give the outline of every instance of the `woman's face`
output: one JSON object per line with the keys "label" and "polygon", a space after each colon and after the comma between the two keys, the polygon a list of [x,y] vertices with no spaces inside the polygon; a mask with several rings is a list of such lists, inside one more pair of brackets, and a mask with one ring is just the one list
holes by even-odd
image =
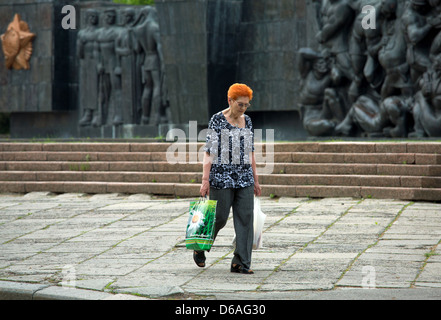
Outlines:
{"label": "woman's face", "polygon": [[243,115],[245,112],[250,106],[250,100],[248,97],[242,96],[236,99],[230,98],[228,99],[229,101],[230,108],[232,109],[234,114]]}

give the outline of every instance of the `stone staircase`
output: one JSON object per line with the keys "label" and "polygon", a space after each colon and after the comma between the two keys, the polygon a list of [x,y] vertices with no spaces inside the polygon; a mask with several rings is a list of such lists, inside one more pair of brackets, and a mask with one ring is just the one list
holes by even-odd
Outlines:
{"label": "stone staircase", "polygon": [[[0,146],[0,193],[25,193],[37,191],[49,191],[55,193],[143,193],[177,197],[197,197],[202,177],[202,163],[196,160],[202,144],[140,143],[135,142],[117,143],[27,143],[2,142]],[[259,171],[264,172],[258,176],[264,196],[381,198],[411,200],[441,201],[441,142],[303,142],[301,143],[276,143],[273,147],[265,145],[256,145],[256,153]],[[171,163],[181,155],[181,159],[176,163]]]}

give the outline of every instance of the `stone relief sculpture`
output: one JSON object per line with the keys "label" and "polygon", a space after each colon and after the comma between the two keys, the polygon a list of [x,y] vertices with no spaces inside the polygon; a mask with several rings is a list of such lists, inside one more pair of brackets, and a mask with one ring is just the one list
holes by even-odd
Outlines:
{"label": "stone relief sculpture", "polygon": [[116,74],[119,78],[121,85],[121,98],[120,102],[123,107],[121,111],[123,115],[122,116],[127,123],[137,123],[137,111],[138,107],[132,102],[135,101],[139,91],[139,81],[136,80],[140,78],[136,63],[137,56],[135,50],[135,40],[133,32],[133,27],[136,16],[136,11],[132,8],[127,8],[122,10],[122,23],[123,27],[116,40],[116,48],[117,62]]}
{"label": "stone relief sculpture", "polygon": [[133,31],[135,36],[138,54],[142,57],[142,62],[140,65],[141,70],[143,87],[141,103],[142,107],[142,111],[141,124],[152,124],[156,125],[161,122],[160,117],[162,98],[162,88],[164,69],[162,50],[160,39],[159,26],[157,20],[157,16],[156,9],[152,7],[146,7],[141,10],[139,21],[135,26]]}
{"label": "stone relief sculpture", "polygon": [[411,137],[422,137],[426,135],[438,137],[441,136],[441,54],[441,33],[438,33],[434,40],[430,50],[430,58],[432,63],[427,70],[422,76],[418,84],[420,89],[415,96],[415,102],[413,110],[413,116],[415,120],[414,132],[409,135]]}
{"label": "stone relief sculpture", "polygon": [[333,68],[335,68],[334,72],[338,73],[339,78],[343,76],[350,80],[352,79],[353,75],[349,54],[348,39],[350,32],[343,32],[346,30],[350,30],[354,16],[354,12],[349,4],[349,0],[329,0],[322,8],[322,19],[323,26],[316,36],[317,41],[327,48],[334,60]]}
{"label": "stone relief sculpture", "polygon": [[19,14],[15,14],[13,21],[9,25],[5,33],[0,36],[0,38],[2,45],[2,49],[5,56],[5,64],[7,69],[13,69],[17,70],[24,69],[30,69],[29,61],[32,55],[32,42],[36,35],[30,32],[28,24],[24,21],[22,21]]}
{"label": "stone relief sculpture", "polygon": [[101,116],[99,116],[97,112],[98,86],[98,77],[95,71],[97,66],[97,61],[95,53],[95,44],[97,37],[99,13],[93,9],[86,10],[86,18],[87,26],[78,33],[77,40],[77,55],[80,60],[79,81],[80,86],[79,91],[79,97],[80,105],[83,115],[79,123],[82,126],[91,126],[89,125],[99,126],[101,121]]}
{"label": "stone relief sculpture", "polygon": [[298,66],[304,80],[301,86],[300,99],[299,105],[304,128],[312,135],[328,135],[332,133],[336,124],[343,119],[344,115],[342,108],[341,100],[337,92],[331,87],[333,80],[330,69],[329,58],[324,57],[321,53],[316,52],[309,48],[304,48],[300,50],[300,56]]}
{"label": "stone relief sculpture", "polygon": [[386,74],[383,85],[381,89],[381,97],[384,99],[398,92],[405,95],[411,95],[412,91],[412,83],[410,77],[410,71],[409,64],[406,60],[407,46],[401,19],[397,19],[398,4],[397,0],[382,0],[381,11],[384,17],[381,24],[382,36],[382,46],[378,54],[379,61]]}
{"label": "stone relief sculpture", "polygon": [[407,5],[404,13],[402,19],[406,41],[408,45],[406,59],[409,64],[410,68],[411,79],[414,84],[416,84],[419,78],[427,69],[431,64],[429,57],[430,44],[433,39],[434,35],[431,35],[432,27],[428,20],[430,12],[430,7],[426,0],[412,0],[409,5]]}
{"label": "stone relief sculpture", "polygon": [[[301,76],[305,84],[300,95],[301,113],[304,127],[310,135],[319,136],[331,135],[385,137],[441,137],[441,92],[439,88],[441,72],[441,0],[322,0],[320,6],[321,10],[316,22],[320,30],[316,36],[318,47],[314,56],[329,55],[329,80],[325,85],[317,86],[317,79],[311,76],[311,71],[305,72],[301,69]],[[330,92],[337,93],[333,96],[339,98],[340,106],[332,117],[334,126],[329,124],[330,117],[325,106]],[[367,5],[374,9],[376,28],[364,28],[361,23],[366,14],[361,9]],[[315,80],[315,107],[311,109],[310,101],[304,97],[311,79]],[[299,61],[304,61],[306,51],[311,49],[301,48],[299,52]],[[343,117],[337,115],[343,111]],[[304,69],[307,64],[299,67]]]}
{"label": "stone relief sculpture", "polygon": [[104,9],[100,16],[99,11],[92,9],[86,11],[86,25],[78,32],[77,45],[77,55],[80,60],[80,109],[82,113],[79,125],[83,127],[100,127],[106,125],[116,126],[126,124],[156,125],[168,122],[164,108],[166,100],[164,86],[164,79],[165,75],[156,9],[148,6],[136,10],[130,6],[122,9],[108,8]]}
{"label": "stone relief sculpture", "polygon": [[[384,75],[378,61],[378,52],[381,47],[381,32],[377,29],[364,29],[362,26],[362,20],[365,16],[361,9],[367,4],[379,6],[380,0],[373,1],[371,0],[363,0],[353,4],[354,10],[359,13],[356,17],[353,26],[352,33],[349,39],[349,52],[354,74],[349,91],[349,96],[351,97],[351,101],[355,101],[362,94],[373,89],[378,89],[384,79]],[[377,22],[379,19],[378,14],[376,18]]]}
{"label": "stone relief sculpture", "polygon": [[98,113],[101,117],[101,121],[97,121],[97,126],[107,122],[107,118],[109,114],[113,113],[112,125],[119,125],[123,123],[121,112],[123,106],[121,104],[121,76],[120,61],[116,53],[116,41],[119,37],[122,31],[120,27],[116,25],[116,9],[106,9],[104,12],[104,26],[97,31],[97,37],[96,54],[98,61],[97,67],[98,77]]}

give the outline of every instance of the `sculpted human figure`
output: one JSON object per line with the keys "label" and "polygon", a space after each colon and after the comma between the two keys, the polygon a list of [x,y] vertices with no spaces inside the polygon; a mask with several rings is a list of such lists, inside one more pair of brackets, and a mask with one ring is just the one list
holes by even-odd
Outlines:
{"label": "sculpted human figure", "polygon": [[162,49],[160,39],[159,26],[157,20],[157,14],[155,8],[149,6],[142,8],[138,21],[133,29],[137,44],[138,53],[143,56],[141,69],[142,71],[142,82],[144,86],[141,100],[142,110],[141,124],[148,124],[157,125],[160,121],[160,111],[164,93],[162,87],[164,73]]}
{"label": "sculpted human figure", "polygon": [[434,26],[427,20],[430,16],[430,6],[427,2],[427,0],[411,0],[404,13],[401,19],[403,23],[404,33],[407,43],[407,62],[410,66],[410,72],[413,83],[416,84],[419,78],[427,69],[431,64],[429,57],[430,46],[434,35],[430,36]]}
{"label": "sculpted human figure", "polygon": [[321,30],[317,33],[316,38],[318,42],[324,45],[335,59],[335,70],[332,72],[338,72],[340,77],[345,77],[351,81],[353,77],[353,73],[350,56],[349,55],[349,37],[354,19],[355,14],[348,0],[329,0],[322,8],[322,19],[323,25]]}
{"label": "sculpted human figure", "polygon": [[409,96],[412,94],[412,83],[410,78],[409,67],[406,58],[407,47],[400,20],[396,16],[397,7],[398,5],[397,0],[382,0],[381,11],[384,17],[381,28],[382,32],[382,47],[379,51],[378,56],[380,64],[384,68],[386,75],[381,91],[381,96],[383,100],[389,96],[399,94],[403,94]]}
{"label": "sculpted human figure", "polygon": [[79,98],[80,108],[83,112],[83,116],[79,122],[79,126],[89,126],[97,121],[98,117],[97,111],[98,97],[98,76],[96,70],[97,60],[95,54],[95,47],[97,39],[98,22],[99,16],[97,11],[93,9],[86,10],[86,20],[87,26],[78,32],[77,43],[77,56],[80,60],[79,81]]}
{"label": "sculpted human figure", "polygon": [[349,52],[351,64],[354,71],[352,82],[349,91],[349,95],[352,101],[355,101],[357,97],[361,94],[365,83],[364,79],[363,70],[367,60],[367,49],[364,34],[364,30],[362,26],[362,19],[364,18],[364,14],[359,10],[359,6],[362,6],[364,1],[360,1],[353,4],[354,8],[358,14],[355,19],[353,26],[352,32],[349,38]]}
{"label": "sculpted human figure", "polygon": [[[378,72],[378,68],[379,64],[377,60],[377,54],[379,49],[378,43],[381,41],[381,34],[377,28],[364,28],[362,22],[366,15],[362,10],[365,5],[375,5],[380,2],[377,0],[361,0],[353,2],[353,7],[357,15],[354,22],[352,32],[349,39],[349,52],[354,73],[351,85],[349,91],[350,100],[354,101],[362,94],[366,91],[367,85],[367,81],[371,81],[374,77],[378,76],[373,74]],[[375,45],[378,49],[374,49]]]}
{"label": "sculpted human figure", "polygon": [[422,78],[421,89],[415,96],[415,104],[413,110],[413,115],[415,122],[414,132],[409,135],[409,137],[422,137],[426,136],[435,137],[441,137],[441,69],[436,70],[430,70],[425,73]]}
{"label": "sculpted human figure", "polygon": [[362,129],[364,133],[371,137],[378,137],[382,136],[393,137],[407,137],[407,121],[410,109],[413,102],[413,98],[404,96],[390,96],[383,100],[380,99],[380,95],[374,90],[370,90],[369,92],[359,97],[355,103],[353,104],[344,121],[336,127],[336,132],[340,134],[348,136],[353,128],[355,123]]}
{"label": "sculpted human figure", "polygon": [[343,120],[344,114],[340,98],[335,90],[331,88],[332,82],[331,74],[328,62],[323,55],[309,48],[303,48],[299,50],[299,59],[298,66],[301,74],[302,80],[299,102],[300,110],[304,127],[310,135],[316,136],[329,135],[334,131],[335,124]]}
{"label": "sculpted human figure", "polygon": [[131,28],[132,28],[135,21],[135,17],[136,13],[133,8],[126,8],[122,10],[123,24],[125,27],[120,31],[117,39],[116,40],[116,52],[120,59],[133,54],[134,46],[134,40]]}
{"label": "sculpted human figure", "polygon": [[362,19],[366,16],[362,11],[363,7],[368,4],[374,7],[376,16],[376,25],[381,24],[380,6],[381,0],[362,0],[357,3],[355,10],[360,13],[356,18],[353,28],[350,45],[350,52],[355,75],[354,80],[350,89],[350,94],[354,102],[351,107],[344,120],[336,127],[335,132],[342,135],[349,136],[356,127],[356,123],[368,136],[382,136],[384,128],[388,122],[388,117],[381,103],[380,88],[384,78],[384,72],[378,60],[378,53],[381,47],[381,32],[380,28],[362,28]]}
{"label": "sculpted human figure", "polygon": [[98,58],[98,62],[97,69],[99,77],[99,111],[98,118],[94,125],[99,126],[106,123],[110,111],[113,111],[113,125],[118,125],[123,123],[122,114],[122,107],[120,102],[121,90],[121,79],[119,75],[120,67],[116,52],[116,41],[122,31],[120,27],[116,26],[116,9],[106,9],[104,12],[104,25],[99,30],[96,49],[96,54]]}
{"label": "sculpted human figure", "polygon": [[408,137],[422,137],[426,136],[435,137],[441,137],[441,31],[435,38],[431,47],[430,56],[433,65],[424,73],[419,82],[420,89],[415,96],[415,103],[412,111],[415,122],[414,131]]}
{"label": "sculpted human figure", "polygon": [[407,124],[411,109],[414,103],[412,96],[399,95],[401,96],[391,96],[387,98],[382,101],[382,108],[385,112],[387,118],[390,122],[390,125],[385,127],[383,130],[384,135],[388,137],[408,137],[408,124]]}
{"label": "sculpted human figure", "polygon": [[138,87],[139,83],[138,79],[139,73],[136,66],[135,41],[132,28],[135,21],[136,11],[132,8],[126,8],[121,11],[124,28],[122,28],[116,40],[116,46],[115,50],[117,55],[118,65],[115,70],[116,76],[120,77],[121,89],[121,109],[124,114],[123,118],[126,123],[136,123],[137,115],[137,100],[139,100],[138,96],[140,96]]}
{"label": "sculpted human figure", "polygon": [[378,57],[379,50],[382,48],[382,40],[381,25],[383,17],[381,13],[381,0],[376,0],[369,3],[375,8],[376,18],[376,29],[365,29],[363,30],[365,38],[366,47],[367,51],[367,60],[363,72],[366,79],[370,87],[376,89],[374,90],[380,89],[385,77],[385,73],[384,70],[379,62]]}
{"label": "sculpted human figure", "polygon": [[428,22],[436,28],[439,29],[441,26],[441,0],[428,0],[428,4],[429,3],[431,7],[430,12],[430,17],[428,18]]}
{"label": "sculpted human figure", "polygon": [[366,133],[370,136],[382,136],[382,130],[385,126],[387,122],[386,116],[383,108],[381,108],[381,100],[379,95],[376,90],[369,88],[368,92],[360,96],[351,107],[344,120],[336,128],[336,133],[345,136],[349,136],[355,127],[355,123]]}
{"label": "sculpted human figure", "polygon": [[381,33],[380,28],[364,28],[362,22],[366,15],[361,9],[368,4],[374,7],[376,15],[375,20],[379,21],[379,9],[380,0],[361,0],[353,4],[354,9],[358,14],[355,19],[353,26],[352,33],[349,40],[349,51],[354,74],[349,92],[352,101],[354,101],[362,94],[366,91],[368,85],[377,88],[382,81],[384,77],[383,71],[378,61],[378,52],[381,47]]}

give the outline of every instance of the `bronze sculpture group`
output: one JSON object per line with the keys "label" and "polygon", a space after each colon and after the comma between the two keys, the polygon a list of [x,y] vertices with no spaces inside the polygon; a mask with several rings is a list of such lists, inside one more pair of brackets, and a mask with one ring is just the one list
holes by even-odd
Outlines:
{"label": "bronze sculpture group", "polygon": [[[311,136],[328,136],[405,137],[441,137],[441,0],[324,0],[316,2],[319,31],[315,37],[320,47],[316,50],[309,48],[300,48],[298,64],[302,79],[299,105],[304,127]],[[375,20],[375,28],[364,28],[361,22],[367,13],[361,9],[367,6],[368,5]]]}

